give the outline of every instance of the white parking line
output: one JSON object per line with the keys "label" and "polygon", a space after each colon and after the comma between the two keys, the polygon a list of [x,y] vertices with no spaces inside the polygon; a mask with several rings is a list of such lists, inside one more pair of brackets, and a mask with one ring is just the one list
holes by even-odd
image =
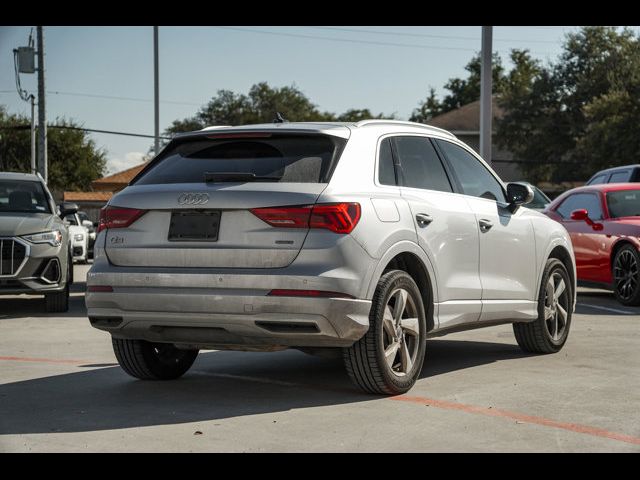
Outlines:
{"label": "white parking line", "polygon": [[638,313],[635,312],[617,309],[606,307],[601,306],[582,303],[578,303],[577,305],[605,311],[624,314],[629,315],[633,315]]}

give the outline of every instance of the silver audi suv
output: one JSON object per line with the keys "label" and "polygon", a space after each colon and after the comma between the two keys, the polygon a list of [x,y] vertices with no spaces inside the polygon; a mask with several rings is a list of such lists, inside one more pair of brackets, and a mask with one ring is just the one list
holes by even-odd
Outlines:
{"label": "silver audi suv", "polygon": [[125,372],[140,379],[173,379],[188,371],[201,348],[264,351],[297,348],[310,353],[340,352],[352,381],[368,392],[388,394],[404,393],[415,383],[423,364],[427,338],[490,325],[512,323],[517,343],[527,352],[557,353],[566,341],[575,304],[575,260],[569,236],[560,224],[523,206],[534,197],[528,184],[504,184],[481,158],[449,132],[423,125],[396,121],[368,120],[355,123],[284,123],[209,128],[175,137],[103,210],[95,246],[95,262],[88,274],[86,302],[90,324],[111,334],[116,357]]}
{"label": "silver audi suv", "polygon": [[57,207],[46,185],[39,175],[9,172],[0,172],[0,295],[31,294],[44,294],[46,312],[63,312],[68,310],[69,300],[69,287],[73,279],[72,255],[68,229],[62,218],[68,215],[73,215],[77,210],[77,205],[70,203],[64,203]]}

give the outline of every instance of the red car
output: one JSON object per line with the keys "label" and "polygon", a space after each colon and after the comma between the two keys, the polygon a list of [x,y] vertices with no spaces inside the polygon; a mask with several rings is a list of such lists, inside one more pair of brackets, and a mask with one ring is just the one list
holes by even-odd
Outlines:
{"label": "red car", "polygon": [[618,301],[625,305],[640,305],[640,185],[636,183],[610,183],[585,186],[570,190],[554,200],[543,212],[564,225],[571,237],[575,254],[578,280],[580,285],[602,288],[613,290]]}

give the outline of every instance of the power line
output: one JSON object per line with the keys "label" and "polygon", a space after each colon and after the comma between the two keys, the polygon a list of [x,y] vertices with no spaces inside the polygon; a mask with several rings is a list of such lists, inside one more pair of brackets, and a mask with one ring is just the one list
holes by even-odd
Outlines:
{"label": "power line", "polygon": [[[63,95],[94,98],[117,100],[147,102],[153,102],[153,99],[135,97],[115,96],[96,94],[80,93],[76,92],[54,91],[47,91],[46,94]],[[198,106],[202,106],[202,104],[190,102],[184,102],[168,100],[162,100],[161,103],[181,105]],[[0,94],[15,93],[11,90],[0,90]]]}
{"label": "power line", "polygon": [[[451,35],[443,35],[427,34],[404,32],[394,32],[375,30],[331,27],[313,26],[305,26],[305,28],[309,28],[323,30],[341,31],[345,32],[362,33],[367,33],[392,36],[401,36],[425,38],[453,39],[464,40],[480,41],[480,37],[461,36]],[[494,38],[493,42],[521,42],[534,43],[557,44],[559,43],[557,41],[547,40],[530,40],[524,39]]]}
{"label": "power line", "polygon": [[[49,129],[53,128],[73,130],[88,132],[93,133],[99,133],[119,135],[138,137],[149,138],[155,138],[155,135],[135,134],[137,133],[124,132],[96,129],[92,129],[79,127],[60,125],[48,125]],[[0,130],[21,130],[28,129],[31,127],[28,125],[16,125],[14,126],[0,127]],[[173,137],[160,136],[159,138],[169,140]]]}
{"label": "power line", "polygon": [[[222,26],[215,26],[214,28],[238,31],[242,32],[257,33],[269,35],[281,36],[338,42],[366,44],[384,46],[388,46],[409,48],[430,49],[451,50],[472,52],[476,52],[480,49],[459,47],[441,46],[421,44],[386,42],[367,40],[362,40],[310,35],[260,30],[246,28]],[[538,55],[550,55],[550,52],[530,51]]]}
{"label": "power line", "polygon": [[366,40],[348,39],[320,36],[269,31],[235,27],[221,26],[215,26],[214,28],[230,30],[253,33],[301,38],[351,43],[369,44],[374,45],[389,46],[414,48],[433,49],[455,50],[462,51],[475,51],[476,49],[460,47],[455,47],[435,46],[420,44],[397,43],[373,41]]}

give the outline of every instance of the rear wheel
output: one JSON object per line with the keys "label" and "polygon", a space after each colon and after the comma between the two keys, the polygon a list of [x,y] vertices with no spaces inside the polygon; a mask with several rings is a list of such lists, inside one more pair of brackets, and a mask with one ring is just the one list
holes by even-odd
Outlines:
{"label": "rear wheel", "polygon": [[624,305],[634,306],[640,304],[640,256],[637,250],[631,245],[625,245],[616,253],[613,264],[614,289],[614,293],[617,300]]}
{"label": "rear wheel", "polygon": [[513,328],[516,340],[523,351],[534,353],[554,353],[560,351],[567,339],[571,322],[573,297],[572,284],[564,264],[557,259],[552,258],[547,261],[543,274],[538,301],[538,317],[535,321],[526,323],[514,323]]}
{"label": "rear wheel", "polygon": [[375,292],[370,313],[370,328],[363,338],[350,347],[343,350],[343,357],[347,371],[354,383],[367,392],[393,395],[405,393],[413,386],[421,371],[424,360],[425,352],[426,317],[421,294],[416,284],[410,275],[403,271],[394,270],[388,272],[381,277]]}
{"label": "rear wheel", "polygon": [[147,380],[166,380],[175,379],[187,372],[194,362],[198,354],[198,350],[184,350],[176,348],[173,344],[163,343],[154,343],[141,340],[122,339],[112,338],[113,349],[118,362],[125,372],[136,378]]}

